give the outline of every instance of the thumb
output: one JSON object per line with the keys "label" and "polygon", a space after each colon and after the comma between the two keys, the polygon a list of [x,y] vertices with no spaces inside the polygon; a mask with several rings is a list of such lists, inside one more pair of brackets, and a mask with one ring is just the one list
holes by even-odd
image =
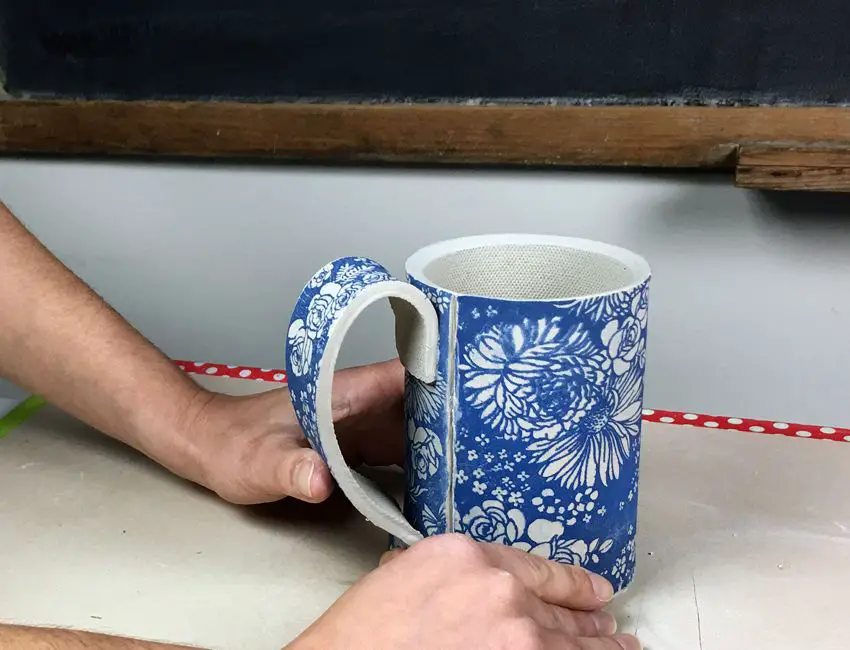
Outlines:
{"label": "thumb", "polygon": [[300,446],[296,441],[286,438],[270,439],[271,444],[264,449],[258,448],[254,460],[253,483],[258,493],[253,500],[275,501],[287,496],[314,503],[323,501],[330,496],[334,484],[328,468],[317,452],[310,448]]}

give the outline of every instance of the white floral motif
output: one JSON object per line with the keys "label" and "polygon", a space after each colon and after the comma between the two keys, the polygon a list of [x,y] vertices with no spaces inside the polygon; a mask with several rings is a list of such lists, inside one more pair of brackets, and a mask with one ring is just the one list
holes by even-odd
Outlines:
{"label": "white floral motif", "polygon": [[646,325],[648,314],[648,289],[649,285],[646,282],[635,294],[630,305],[631,313],[642,325]]}
{"label": "white floral motif", "polygon": [[582,317],[588,316],[595,321],[613,317],[625,313],[627,306],[624,302],[623,294],[613,293],[601,297],[595,300],[588,300],[582,298],[568,301],[554,305],[558,308],[568,310],[577,316]]}
{"label": "white floral motif", "polygon": [[601,334],[602,342],[606,346],[613,363],[613,371],[620,376],[628,371],[633,360],[640,354],[645,343],[640,322],[635,317],[629,316],[621,320],[614,319],[608,322]]}
{"label": "white floral motif", "polygon": [[475,506],[462,518],[463,530],[477,540],[511,545],[517,543],[525,531],[525,517],[519,509],[505,509],[505,505],[502,501],[494,500],[486,500],[479,506]]}
{"label": "white floral motif", "polygon": [[409,411],[409,415],[419,424],[432,423],[441,415],[445,405],[446,385],[445,379],[439,373],[435,383],[427,384],[408,374],[406,378],[405,387],[406,392],[405,403]]}
{"label": "white floral motif", "polygon": [[559,317],[527,321],[520,325],[496,326],[479,336],[475,345],[466,348],[460,368],[464,374],[467,402],[480,411],[482,420],[498,432],[524,437],[555,437],[573,422],[581,418],[590,404],[588,387],[604,380],[604,370],[609,362],[606,356],[594,346],[586,329],[580,324],[563,331]]}
{"label": "white floral motif", "polygon": [[579,539],[563,539],[564,528],[562,523],[545,519],[538,519],[528,525],[527,537],[537,544],[532,546],[524,541],[513,545],[517,548],[564,563],[583,566],[600,561],[599,555],[608,552],[613,545],[613,541],[609,539],[605,540],[594,539],[589,542]]}
{"label": "white floral motif", "polygon": [[336,302],[337,295],[342,287],[338,283],[329,282],[321,287],[320,292],[313,296],[310,302],[306,318],[307,331],[310,338],[317,338],[322,332],[325,326],[332,318],[337,309]]}
{"label": "white floral motif", "polygon": [[416,427],[412,419],[408,421],[408,435],[414,468],[418,477],[423,480],[432,476],[438,471],[443,451],[442,445],[436,433],[430,429],[423,427]]}
{"label": "white floral motif", "polygon": [[622,466],[631,453],[631,440],[637,436],[640,430],[641,411],[640,407],[641,393],[640,372],[634,368],[606,388],[593,388],[590,404],[574,427],[564,429],[563,434],[554,440],[543,440],[532,443],[528,448],[532,453],[535,461],[544,465],[541,471],[543,477],[556,479],[569,488],[592,487],[599,482],[606,486],[619,476]]}
{"label": "white floral motif", "polygon": [[611,576],[616,580],[615,587],[619,590],[629,581],[634,570],[634,566],[636,558],[635,545],[634,539],[631,539],[623,548],[617,558],[611,570]]}
{"label": "white floral motif", "polygon": [[436,515],[426,503],[423,508],[423,525],[427,535],[436,535],[442,530],[445,517],[445,512],[444,505],[441,503]]}
{"label": "white floral motif", "polygon": [[288,346],[290,350],[290,362],[293,373],[297,376],[303,376],[309,372],[312,360],[313,346],[313,339],[309,337],[303,319],[296,319],[290,326],[288,333]]}
{"label": "white floral motif", "polygon": [[439,313],[445,313],[449,308],[451,299],[449,294],[437,289],[435,289],[426,285],[418,285],[418,288],[423,292]]}
{"label": "white floral motif", "polygon": [[333,263],[328,263],[317,272],[313,276],[308,283],[308,287],[313,288],[318,288],[329,279],[333,270]]}
{"label": "white floral motif", "polygon": [[363,274],[364,270],[363,267],[346,262],[338,270],[336,274],[336,279],[340,282],[347,283]]}

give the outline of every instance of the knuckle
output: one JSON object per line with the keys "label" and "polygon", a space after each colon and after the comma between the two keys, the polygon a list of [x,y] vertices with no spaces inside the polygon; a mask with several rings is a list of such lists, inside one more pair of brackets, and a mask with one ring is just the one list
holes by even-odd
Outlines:
{"label": "knuckle", "polygon": [[523,559],[528,577],[532,584],[538,587],[541,587],[549,583],[553,578],[555,571],[557,571],[560,565],[548,560],[529,554],[525,554]]}
{"label": "knuckle", "polygon": [[572,565],[559,565],[562,576],[561,580],[565,590],[572,594],[578,594],[584,591],[592,591],[592,585],[586,571],[580,567]]}
{"label": "knuckle", "polygon": [[427,538],[415,546],[433,553],[459,561],[466,564],[479,561],[483,555],[478,543],[474,540],[464,535],[456,533],[448,533]]}
{"label": "knuckle", "polygon": [[502,627],[500,634],[503,648],[513,650],[543,650],[543,640],[539,626],[530,617],[522,617],[508,620]]}
{"label": "knuckle", "polygon": [[490,572],[485,584],[486,594],[496,602],[500,604],[511,606],[519,602],[522,598],[525,591],[524,587],[518,578],[507,570],[497,569]]}

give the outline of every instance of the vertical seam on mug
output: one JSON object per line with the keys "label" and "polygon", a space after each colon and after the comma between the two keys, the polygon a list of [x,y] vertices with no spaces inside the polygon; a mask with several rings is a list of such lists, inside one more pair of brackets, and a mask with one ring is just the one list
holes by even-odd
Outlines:
{"label": "vertical seam on mug", "polygon": [[457,343],[457,296],[452,295],[449,310],[449,337],[447,353],[447,365],[451,371],[447,373],[447,391],[448,421],[446,446],[448,451],[447,460],[448,487],[446,497],[446,530],[451,533],[455,532],[455,505],[454,501],[455,483],[456,451],[455,452],[457,400],[456,389],[457,383],[456,379],[457,365],[455,358]]}

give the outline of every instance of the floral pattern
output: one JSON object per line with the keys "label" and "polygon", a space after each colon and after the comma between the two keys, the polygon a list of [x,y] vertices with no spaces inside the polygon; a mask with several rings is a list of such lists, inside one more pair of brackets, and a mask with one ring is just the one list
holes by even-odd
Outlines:
{"label": "floral pattern", "polygon": [[320,269],[308,282],[297,302],[291,318],[287,334],[286,357],[289,389],[294,409],[305,435],[312,445],[320,454],[324,454],[318,434],[316,419],[316,382],[318,378],[319,363],[325,348],[331,328],[341,310],[367,285],[392,279],[385,268],[373,261],[359,256],[331,262]]}
{"label": "floral pattern", "polygon": [[610,578],[618,590],[630,583],[634,570],[634,538],[637,512],[637,484],[648,308],[648,281],[632,289],[600,297],[553,303],[522,303],[461,296],[457,298],[457,368],[454,506],[453,518],[459,530],[474,537],[502,543],[563,562],[585,566]]}
{"label": "floral pattern", "polygon": [[449,519],[453,513],[448,501],[450,489],[449,466],[452,450],[449,446],[449,391],[448,380],[451,363],[450,354],[450,294],[412,277],[408,277],[409,282],[426,295],[437,311],[439,330],[438,368],[436,381],[428,385],[407,373],[405,383],[405,408],[407,419],[406,454],[407,484],[404,502],[404,514],[408,521],[424,535],[440,534],[451,529]]}
{"label": "floral pattern", "polygon": [[438,471],[444,454],[442,445],[436,433],[430,429],[423,427],[416,427],[412,418],[408,423],[408,436],[412,459],[412,469],[419,479],[426,479],[432,476]]}
{"label": "floral pattern", "polygon": [[473,537],[480,541],[497,542],[509,545],[515,545],[525,532],[525,517],[522,511],[516,508],[507,509],[503,501],[490,499],[483,502],[480,506],[476,505],[463,516],[462,523],[465,531]]}
{"label": "floral pattern", "polygon": [[[450,294],[412,276],[409,281],[426,295],[438,313],[440,337],[437,380],[430,385],[408,375],[405,384],[405,460],[407,484],[403,511],[408,521],[425,536],[455,530],[483,541],[503,544],[566,563],[581,565],[608,577],[619,591],[627,586],[634,576],[641,418],[648,314],[648,280],[635,288],[598,297],[550,303],[497,300]],[[315,378],[329,333],[340,312],[369,284],[391,279],[383,267],[365,258],[343,258],[323,267],[309,282],[298,303],[287,333],[287,366],[293,403],[306,436],[321,454],[315,419]],[[393,537],[391,546],[405,546]]]}

